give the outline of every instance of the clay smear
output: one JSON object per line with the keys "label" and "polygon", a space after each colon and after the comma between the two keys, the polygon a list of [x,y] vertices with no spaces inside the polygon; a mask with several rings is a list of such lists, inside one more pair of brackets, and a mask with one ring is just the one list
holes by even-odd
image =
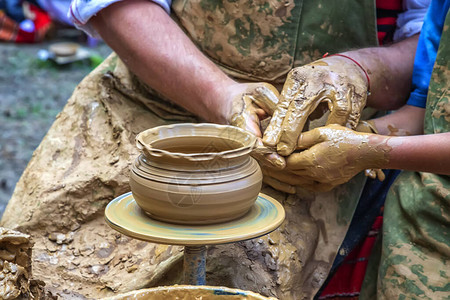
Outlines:
{"label": "clay smear", "polygon": [[387,127],[389,131],[389,136],[408,136],[412,134],[408,131],[400,128],[396,128],[395,126],[389,124]]}
{"label": "clay smear", "polygon": [[322,104],[327,104],[330,114],[326,124],[338,124],[354,129],[359,121],[362,109],[365,105],[367,96],[367,80],[359,67],[345,58],[334,56],[325,58],[307,65],[293,69],[288,75],[281,94],[281,100],[264,135],[263,142],[269,146],[277,146],[277,150],[280,155],[287,156],[295,150],[299,136],[305,127],[310,116],[315,114],[316,109]]}
{"label": "clay smear", "polygon": [[30,236],[19,232],[0,227],[0,299],[15,299],[22,294],[28,294],[30,290],[29,282],[29,278],[31,274],[31,250],[32,244],[30,240]]}
{"label": "clay smear", "polygon": [[369,168],[380,168],[386,166],[388,159],[388,154],[391,148],[387,144],[388,138],[369,134],[356,132],[344,127],[337,125],[328,125],[328,126],[315,129],[302,134],[299,139],[299,150],[306,149],[302,151],[294,153],[287,158],[287,170],[311,182],[303,182],[303,187],[314,191],[321,190],[325,191],[329,190],[335,186],[346,182],[363,170]]}

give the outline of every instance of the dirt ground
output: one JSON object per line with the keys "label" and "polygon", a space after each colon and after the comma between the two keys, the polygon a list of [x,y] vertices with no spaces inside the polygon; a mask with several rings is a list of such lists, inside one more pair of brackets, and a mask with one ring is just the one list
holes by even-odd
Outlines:
{"label": "dirt ground", "polygon": [[[30,45],[4,44],[0,43],[0,189],[0,218],[4,210],[17,182],[31,157],[33,152],[43,138],[56,116],[62,109],[76,86],[86,74],[92,70],[94,63],[89,60],[73,63],[68,65],[60,66],[50,62],[43,62],[37,59],[37,54],[40,49],[47,49],[50,44],[59,40],[54,40],[50,42]],[[101,43],[90,50],[104,58],[111,52],[107,45]]]}

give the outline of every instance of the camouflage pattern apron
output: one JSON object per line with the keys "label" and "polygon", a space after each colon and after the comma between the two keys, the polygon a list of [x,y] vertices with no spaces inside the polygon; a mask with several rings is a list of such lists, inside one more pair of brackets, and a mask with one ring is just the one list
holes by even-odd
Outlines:
{"label": "camouflage pattern apron", "polygon": [[[382,242],[378,242],[377,252],[372,257],[368,268],[371,272],[367,274],[360,299],[410,299],[414,298],[427,299],[450,299],[450,176],[438,175],[429,173],[404,171],[399,176],[391,188],[386,200],[384,218]],[[425,134],[450,132],[450,13],[448,13],[444,26],[436,61],[434,66],[428,93],[424,126]]]}
{"label": "camouflage pattern apron", "polygon": [[[198,122],[197,118],[145,86],[131,73],[114,53],[81,82],[36,151],[18,183],[1,221],[0,225],[30,233],[34,242],[32,266],[34,277],[44,281],[49,289],[63,298],[96,298],[145,287],[179,283],[181,248],[141,242],[124,236],[107,227],[103,219],[103,211],[109,201],[129,190],[128,180],[130,164],[139,153],[133,142],[136,134],[145,129],[175,122]],[[174,2],[175,17],[198,47],[229,74],[244,81],[259,80],[282,82],[291,68],[318,58],[325,52],[335,52],[349,48],[377,45],[374,0],[244,1],[239,0],[217,1],[178,1]],[[365,180],[361,174],[348,183],[326,193],[311,194],[301,190],[295,195],[287,195],[267,187],[262,190],[282,203],[286,211],[286,220],[279,229],[263,237],[244,242],[208,247],[207,284],[240,288],[283,299],[311,299],[325,280],[351,220]]]}
{"label": "camouflage pattern apron", "polygon": [[256,0],[252,1],[242,0],[174,0],[173,11],[178,21],[201,51],[233,77],[251,81],[283,82],[287,74],[292,68],[318,59],[326,52],[335,53],[350,49],[377,45],[375,5],[375,0],[317,0],[313,1],[291,0],[276,0],[272,1]]}

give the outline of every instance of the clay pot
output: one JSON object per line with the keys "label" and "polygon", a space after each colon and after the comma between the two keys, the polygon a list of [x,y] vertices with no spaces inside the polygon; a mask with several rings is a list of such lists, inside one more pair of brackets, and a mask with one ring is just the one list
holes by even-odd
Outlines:
{"label": "clay pot", "polygon": [[130,179],[130,184],[134,199],[143,210],[154,219],[172,223],[187,224],[208,224],[224,222],[237,218],[245,214],[253,205],[261,188],[262,180],[262,174],[258,164],[249,154],[256,144],[256,137],[249,133],[236,127],[212,124],[176,124],[153,128],[142,132],[136,137],[137,147],[143,152],[133,163]]}
{"label": "clay pot", "polygon": [[277,300],[271,297],[269,298],[253,292],[223,287],[205,286],[193,286],[181,285],[179,286],[175,286],[159,287],[139,290],[107,298],[103,298],[103,300],[123,300],[127,299],[146,300],[158,300],[175,299],[194,300],[198,299],[207,300],[240,300],[244,299],[249,300]]}

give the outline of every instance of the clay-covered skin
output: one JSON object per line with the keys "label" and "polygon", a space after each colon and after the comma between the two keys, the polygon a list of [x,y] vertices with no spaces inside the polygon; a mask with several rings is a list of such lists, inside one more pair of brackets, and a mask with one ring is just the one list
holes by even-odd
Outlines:
{"label": "clay-covered skin", "polygon": [[235,96],[232,102],[229,120],[230,124],[241,128],[253,133],[255,135],[261,137],[261,133],[259,127],[260,119],[272,115],[278,105],[280,96],[278,90],[270,84],[266,83],[248,83],[243,86],[247,89]]}
{"label": "clay-covered skin", "polygon": [[[355,130],[359,132],[372,133],[378,134],[379,133],[373,120],[363,120],[358,123],[358,124]],[[377,178],[381,181],[385,180],[385,175],[383,171],[380,169],[367,169],[364,171],[366,176],[372,179],[376,179]]]}
{"label": "clay-covered skin", "polygon": [[366,121],[364,120],[359,122],[355,130],[359,132],[371,133],[375,133],[377,134],[379,133],[373,120],[368,120]]}
{"label": "clay-covered skin", "polygon": [[279,170],[268,168],[262,168],[263,176],[263,182],[276,189],[276,190],[284,192],[290,194],[296,194],[296,186],[311,186],[314,182],[313,180],[302,177],[295,174],[291,171],[287,169]]}
{"label": "clay-covered skin", "polygon": [[279,154],[286,156],[292,153],[297,145],[298,138],[308,119],[322,103],[327,103],[330,114],[326,124],[339,124],[353,129],[357,126],[362,110],[366,103],[368,88],[368,83],[364,73],[358,65],[346,58],[338,56],[324,58],[307,65],[295,68],[288,75],[281,94],[281,100],[264,135],[263,142],[269,146],[276,146]]}
{"label": "clay-covered skin", "polygon": [[279,103],[280,96],[278,91],[273,85],[266,83],[249,83],[240,85],[245,88],[244,91],[238,93],[232,100],[229,116],[229,123],[252,133],[259,138],[257,142],[257,148],[253,152],[252,156],[256,158],[261,164],[271,166],[280,169],[285,168],[285,162],[284,158],[278,155],[274,147],[269,148],[262,143],[261,139],[262,135],[261,120],[273,115]]}
{"label": "clay-covered skin", "polygon": [[[388,144],[389,138],[372,134],[356,132],[345,127],[335,124],[317,128],[301,134],[299,138],[299,150],[306,149],[292,154],[287,158],[287,168],[293,175],[290,179],[292,183],[301,182],[304,188],[314,191],[326,191],[330,190],[336,186],[346,182],[360,172],[366,169],[385,167],[389,160],[389,152],[391,148]],[[277,179],[277,172],[271,175]],[[279,177],[280,181],[287,180]]]}
{"label": "clay-covered skin", "polygon": [[262,141],[259,137],[256,142],[256,146],[253,150],[251,154],[259,163],[261,166],[261,168],[273,168],[277,170],[281,170],[285,168],[286,164],[285,158],[279,155],[274,147],[267,147]]}
{"label": "clay-covered skin", "polygon": [[389,136],[408,136],[412,134],[407,130],[400,128],[398,128],[392,125],[388,125],[387,127],[389,131]]}

